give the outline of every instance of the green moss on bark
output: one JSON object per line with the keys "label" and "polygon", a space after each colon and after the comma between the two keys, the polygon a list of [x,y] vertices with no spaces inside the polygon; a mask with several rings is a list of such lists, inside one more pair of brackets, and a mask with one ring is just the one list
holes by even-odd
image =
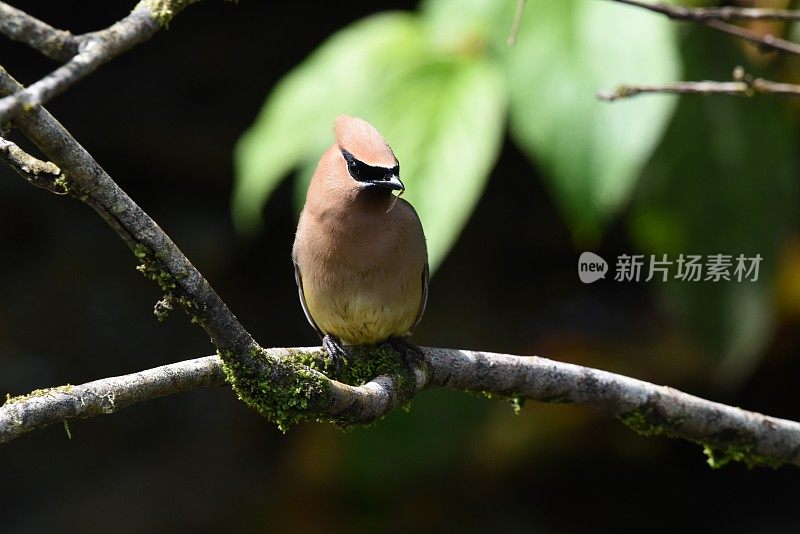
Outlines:
{"label": "green moss on bark", "polygon": [[644,406],[633,410],[627,413],[617,416],[618,419],[638,433],[644,436],[654,436],[661,435],[671,437],[675,437],[678,431],[683,424],[683,418],[668,418],[652,405],[647,404]]}
{"label": "green moss on bark", "polygon": [[73,388],[73,386],[69,384],[60,386],[34,390],[27,394],[12,397],[10,394],[6,394],[5,405],[8,405],[29,400],[32,398],[44,396],[49,394],[60,393],[69,393]]}
{"label": "green moss on bark", "polygon": [[174,16],[184,8],[196,0],[146,0],[137,5],[137,7],[143,7],[149,10],[154,20],[161,26],[167,26]]}
{"label": "green moss on bark", "polygon": [[263,349],[254,351],[245,358],[237,357],[229,351],[219,352],[227,380],[242,401],[274,423],[284,432],[292,426],[305,421],[329,421],[342,428],[348,428],[354,425],[353,417],[345,415],[334,419],[322,411],[331,395],[331,378],[353,386],[360,386],[379,376],[386,375],[392,377],[398,398],[402,401],[410,400],[415,391],[415,375],[405,356],[384,345],[376,346],[348,347],[349,357],[338,366],[322,351],[305,352],[299,351],[293,352],[279,359],[268,355]]}
{"label": "green moss on bark", "polygon": [[279,360],[266,354],[263,350],[255,349],[245,358],[238,358],[228,351],[221,351],[219,355],[223,361],[223,367],[227,380],[242,401],[275,424],[284,432],[290,427],[303,421],[317,419],[313,406],[323,401],[330,393],[330,383],[323,374],[301,362],[309,356],[300,353]]}
{"label": "green moss on bark", "polygon": [[164,298],[155,305],[154,314],[159,321],[164,321],[171,310],[173,301],[179,303],[190,318],[192,324],[202,324],[202,314],[199,313],[200,307],[195,300],[187,296],[178,288],[180,280],[189,275],[185,270],[174,275],[167,269],[163,261],[163,252],[159,251],[154,258],[151,251],[143,244],[137,243],[133,251],[140,264],[135,268],[148,279],[157,283],[164,293]]}
{"label": "green moss on bark", "polygon": [[785,463],[777,459],[763,456],[755,453],[755,443],[751,440],[745,438],[735,439],[723,445],[715,445],[707,443],[701,443],[703,446],[703,452],[707,457],[707,462],[710,467],[717,470],[731,462],[740,462],[745,464],[748,468],[761,467],[770,467],[774,469],[779,467]]}
{"label": "green moss on bark", "polygon": [[[707,458],[708,465],[716,470],[732,462],[742,462],[750,468],[761,466],[776,468],[785,463],[780,460],[759,455],[755,453],[755,439],[748,434],[733,429],[713,436],[709,442],[695,441],[703,447],[703,451]],[[682,437],[679,431],[684,423],[684,419],[680,417],[667,417],[651,404],[646,405],[618,417],[621,421],[641,435],[652,436]]]}
{"label": "green moss on bark", "polygon": [[134,248],[134,254],[141,263],[137,266],[137,271],[141,272],[145,277],[157,283],[162,290],[166,292],[176,288],[177,282],[172,274],[168,272],[163,263],[153,258],[148,248],[139,242]]}

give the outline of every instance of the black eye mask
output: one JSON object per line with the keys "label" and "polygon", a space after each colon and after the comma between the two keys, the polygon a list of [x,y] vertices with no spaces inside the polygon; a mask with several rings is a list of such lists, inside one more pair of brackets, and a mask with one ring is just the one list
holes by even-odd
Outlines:
{"label": "black eye mask", "polygon": [[399,176],[399,163],[391,168],[370,166],[356,159],[351,153],[344,149],[340,149],[342,154],[347,163],[350,175],[356,180],[362,182],[379,182],[388,181],[393,177]]}

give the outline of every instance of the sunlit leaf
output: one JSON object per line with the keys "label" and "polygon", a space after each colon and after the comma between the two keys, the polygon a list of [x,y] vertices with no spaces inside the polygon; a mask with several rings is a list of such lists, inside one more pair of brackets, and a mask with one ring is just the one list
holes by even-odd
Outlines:
{"label": "sunlit leaf", "polygon": [[464,54],[477,51],[481,51],[487,47],[503,49],[507,48],[506,39],[512,21],[509,9],[516,0],[425,0],[420,3],[419,10],[427,28],[432,42],[437,49]]}
{"label": "sunlit leaf", "polygon": [[498,72],[490,64],[480,61],[458,61],[451,64],[431,65],[392,99],[393,106],[384,110],[388,113],[386,132],[391,136],[398,156],[403,164],[403,175],[409,180],[407,198],[417,209],[426,232],[431,269],[435,270],[456,240],[482,193],[501,146],[506,108],[504,88]]}
{"label": "sunlit leaf", "polygon": [[659,140],[674,108],[675,100],[669,97],[632,99],[611,104],[598,101],[595,96],[598,90],[612,88],[621,83],[647,83],[671,81],[680,78],[675,41],[669,20],[643,11],[596,0],[528,0],[516,47],[509,50],[506,63],[511,99],[511,125],[514,138],[545,174],[557,202],[578,240],[598,237],[602,224],[624,204],[643,166]]}

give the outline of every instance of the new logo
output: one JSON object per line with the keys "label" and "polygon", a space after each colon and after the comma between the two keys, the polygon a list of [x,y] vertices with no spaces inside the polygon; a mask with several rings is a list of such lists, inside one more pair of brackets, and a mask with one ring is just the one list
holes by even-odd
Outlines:
{"label": "new logo", "polygon": [[608,270],[608,264],[602,257],[592,252],[587,251],[581,254],[578,261],[578,274],[581,281],[587,284],[592,283],[604,277]]}

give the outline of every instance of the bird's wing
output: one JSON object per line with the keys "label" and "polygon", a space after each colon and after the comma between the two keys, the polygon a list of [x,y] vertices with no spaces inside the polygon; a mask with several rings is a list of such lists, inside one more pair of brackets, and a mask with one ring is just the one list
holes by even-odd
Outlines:
{"label": "bird's wing", "polygon": [[426,260],[421,279],[422,285],[422,292],[420,306],[416,317],[412,327],[412,331],[419,324],[425,311],[428,297],[429,275],[429,266]]}
{"label": "bird's wing", "polygon": [[295,278],[298,290],[300,300],[303,311],[308,321],[321,338],[325,338],[325,334],[323,333],[315,322],[308,308],[305,298],[303,287],[302,278],[299,267],[296,261],[293,261],[294,266]]}

